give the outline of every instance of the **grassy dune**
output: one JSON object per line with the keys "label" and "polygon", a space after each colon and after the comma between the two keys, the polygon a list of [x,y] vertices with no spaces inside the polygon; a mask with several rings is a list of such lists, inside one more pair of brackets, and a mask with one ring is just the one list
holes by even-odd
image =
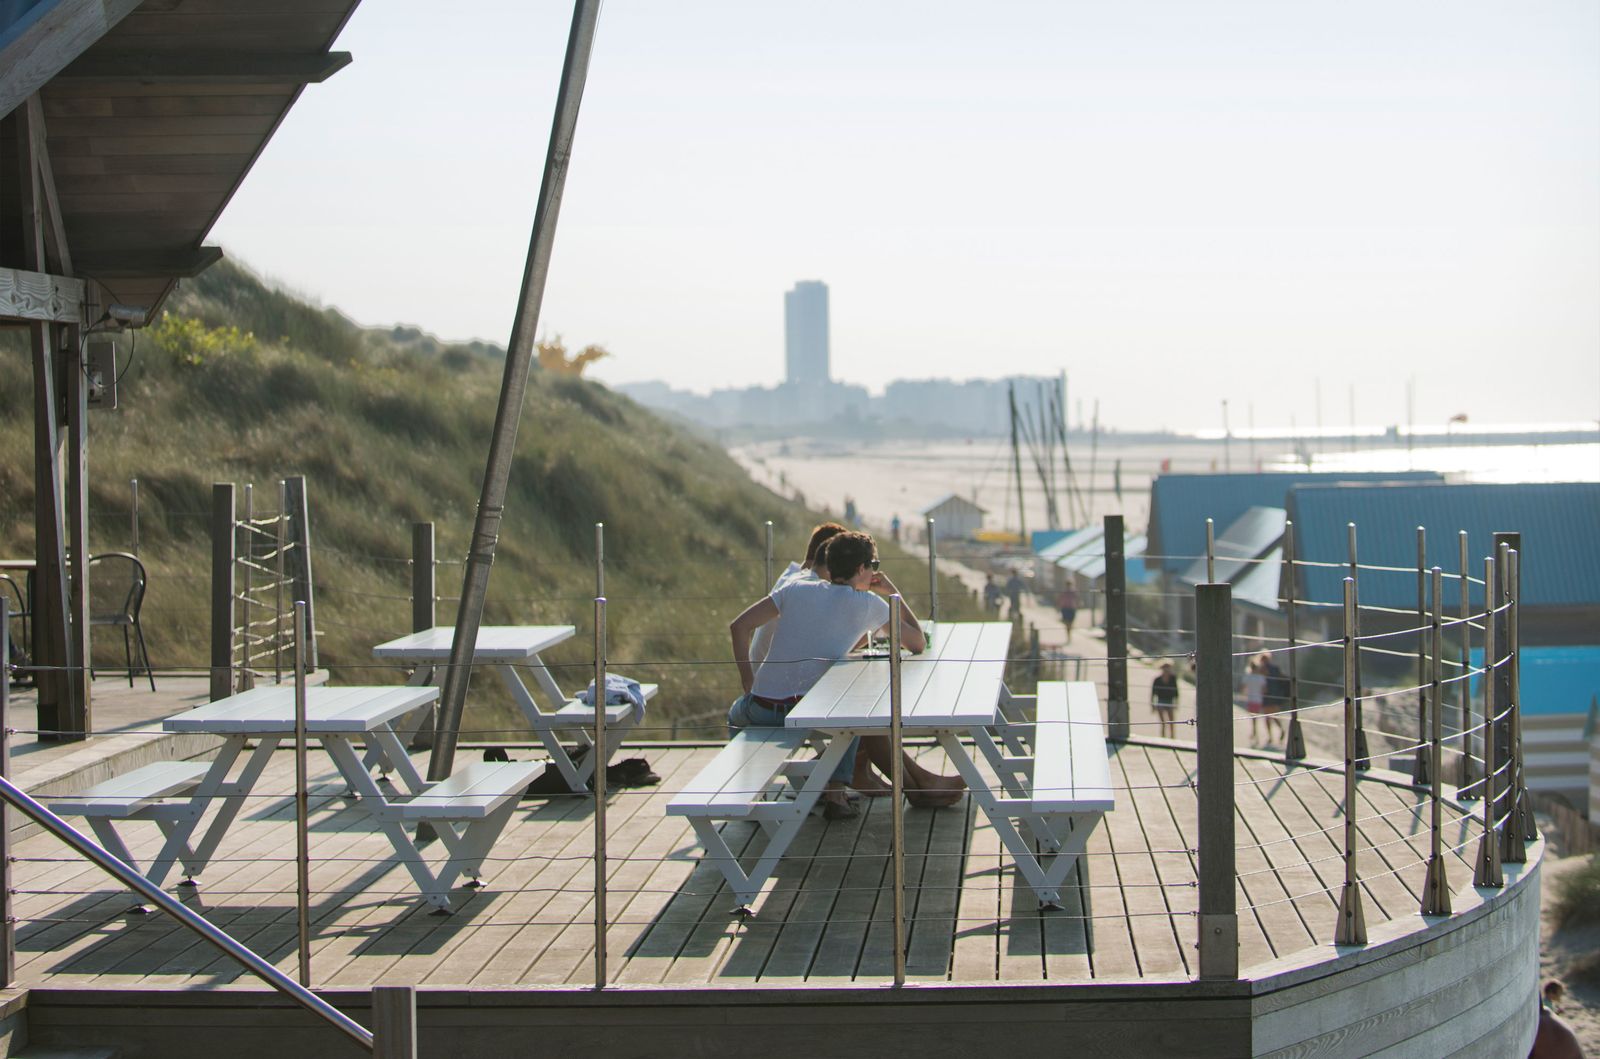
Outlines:
{"label": "grassy dune", "polygon": [[[338,682],[391,682],[402,674],[372,665],[370,646],[409,631],[409,553],[412,521],[435,521],[440,559],[438,621],[451,623],[498,394],[501,364],[492,348],[441,344],[413,331],[366,329],[266,286],[226,261],[180,289],[163,318],[125,347],[120,411],[92,413],[90,429],[90,550],[126,550],[131,543],[129,478],[140,480],[140,554],[152,571],[144,622],[156,668],[202,668],[208,660],[209,503],[212,482],[254,483],[258,511],[275,511],[279,478],[304,473],[310,494],[321,661]],[[575,623],[579,636],[545,658],[575,668],[557,674],[565,687],[579,686],[592,653],[593,524],[605,522],[611,663],[616,669],[663,686],[654,717],[662,722],[711,717],[738,691],[725,631],[728,619],[764,588],[764,520],[773,520],[779,559],[797,554],[818,515],[754,485],[722,450],[595,383],[536,371],[530,384],[486,612],[488,623]],[[30,554],[33,541],[31,378],[23,332],[0,332],[0,552]],[[490,731],[513,724],[496,680],[476,680],[464,729]],[[885,545],[886,568],[925,610],[926,565]],[[942,589],[941,610],[953,618],[970,599],[952,580]],[[108,640],[96,647],[98,659],[121,658]]]}

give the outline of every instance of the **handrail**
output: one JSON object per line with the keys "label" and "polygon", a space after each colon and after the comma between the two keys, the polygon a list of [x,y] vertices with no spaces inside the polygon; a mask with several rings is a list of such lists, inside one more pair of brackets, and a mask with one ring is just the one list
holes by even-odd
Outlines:
{"label": "handrail", "polygon": [[286,975],[253,951],[161,890],[133,868],[80,832],[4,777],[0,775],[0,798],[25,814],[89,860],[228,955],[303,1007],[327,1021],[369,1052],[375,1051],[375,1038],[373,1033]]}

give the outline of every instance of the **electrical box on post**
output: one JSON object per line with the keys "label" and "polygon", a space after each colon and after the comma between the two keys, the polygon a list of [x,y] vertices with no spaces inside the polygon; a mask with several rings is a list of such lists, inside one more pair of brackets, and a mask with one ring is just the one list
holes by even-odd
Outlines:
{"label": "electrical box on post", "polygon": [[117,387],[116,344],[109,339],[90,339],[86,346],[84,365],[86,377],[86,403],[90,408],[117,409]]}

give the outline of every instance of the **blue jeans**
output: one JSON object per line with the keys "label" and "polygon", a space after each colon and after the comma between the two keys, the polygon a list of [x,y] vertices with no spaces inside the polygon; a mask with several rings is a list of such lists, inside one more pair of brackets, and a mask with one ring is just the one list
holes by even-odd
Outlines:
{"label": "blue jeans", "polygon": [[[789,708],[775,709],[756,701],[748,692],[733,701],[728,712],[729,737],[746,727],[782,728]],[[848,783],[853,774],[859,739],[852,738],[848,747],[831,779],[839,783]]]}

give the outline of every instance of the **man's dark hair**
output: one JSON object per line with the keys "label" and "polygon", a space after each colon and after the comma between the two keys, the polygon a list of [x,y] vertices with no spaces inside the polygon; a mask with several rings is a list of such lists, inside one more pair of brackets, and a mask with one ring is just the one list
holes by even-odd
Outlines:
{"label": "man's dark hair", "polygon": [[823,544],[836,535],[847,531],[847,527],[835,522],[824,522],[816,526],[811,534],[805,554],[803,565],[812,566],[818,557],[819,550]]}
{"label": "man's dark hair", "polygon": [[844,581],[854,576],[862,565],[871,561],[876,553],[873,538],[865,533],[847,531],[836,534],[829,539],[823,552],[823,560],[826,564],[830,581]]}

